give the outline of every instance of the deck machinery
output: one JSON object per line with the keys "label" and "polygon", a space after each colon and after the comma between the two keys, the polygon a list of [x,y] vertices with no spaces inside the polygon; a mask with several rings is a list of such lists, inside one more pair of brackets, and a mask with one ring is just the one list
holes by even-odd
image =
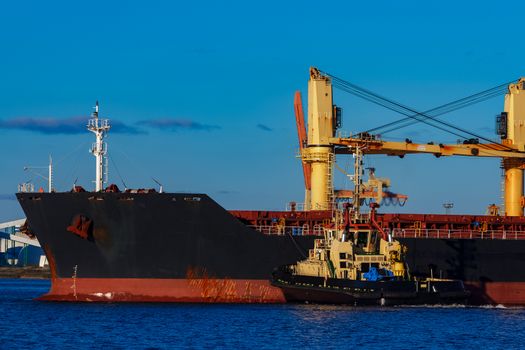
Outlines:
{"label": "deck machinery", "polygon": [[[331,79],[315,68],[311,68],[308,89],[308,113],[307,138],[302,121],[302,107],[299,93],[296,94],[295,105],[301,155],[304,169],[306,193],[305,198],[305,210],[328,210],[332,208],[334,199],[344,197],[344,192],[340,197],[333,189],[333,165],[336,154],[353,154],[358,157],[362,154],[383,154],[402,157],[408,154],[431,154],[437,157],[445,156],[492,157],[502,158],[502,166],[505,172],[504,193],[504,216],[523,216],[524,201],[523,180],[523,172],[525,165],[525,77],[509,86],[505,99],[504,112],[498,116],[498,133],[501,138],[501,143],[480,143],[476,142],[460,144],[417,144],[410,141],[402,142],[384,141],[374,135],[362,134],[352,137],[336,137],[336,130],[340,126],[341,110],[332,104],[332,88]],[[354,207],[360,199],[370,196],[370,192],[366,193],[367,187],[360,184],[362,173],[355,173],[353,182],[361,189],[360,193],[353,193]],[[377,192],[372,196],[377,197]],[[426,118],[430,117],[420,114]]]}

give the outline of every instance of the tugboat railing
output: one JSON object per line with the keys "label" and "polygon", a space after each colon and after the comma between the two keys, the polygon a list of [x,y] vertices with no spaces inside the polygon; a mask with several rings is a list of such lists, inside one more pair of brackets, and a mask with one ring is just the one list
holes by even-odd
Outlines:
{"label": "tugboat railing", "polygon": [[301,226],[292,226],[270,225],[247,225],[251,228],[264,234],[271,235],[289,235],[298,236],[305,235],[324,236],[323,226],[319,225],[315,225],[311,227],[307,225]]}

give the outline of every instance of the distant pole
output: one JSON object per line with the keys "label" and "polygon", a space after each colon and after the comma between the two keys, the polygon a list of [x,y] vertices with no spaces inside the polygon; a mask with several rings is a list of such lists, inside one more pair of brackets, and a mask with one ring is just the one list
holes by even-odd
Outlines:
{"label": "distant pole", "polygon": [[[23,171],[29,171],[43,179],[47,182],[49,192],[53,192],[53,168],[51,154],[49,157],[49,164],[46,166],[35,167],[31,166],[25,166]],[[21,192],[34,192],[34,186],[31,182],[27,182],[20,185],[18,190]],[[47,177],[34,170],[36,169],[45,169],[49,172]],[[43,191],[43,188],[40,189]]]}
{"label": "distant pole", "polygon": [[53,190],[53,171],[52,158],[50,154],[49,156],[49,165],[48,182],[48,190],[50,194]]}
{"label": "distant pole", "polygon": [[443,207],[445,208],[445,214],[448,215],[450,214],[451,210],[454,206],[454,203],[450,202],[445,202],[447,203],[443,203]]}

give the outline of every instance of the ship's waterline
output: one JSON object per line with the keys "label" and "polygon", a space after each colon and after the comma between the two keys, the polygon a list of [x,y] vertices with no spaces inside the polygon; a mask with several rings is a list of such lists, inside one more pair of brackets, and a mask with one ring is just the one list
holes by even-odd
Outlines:
{"label": "ship's waterline", "polygon": [[39,300],[54,301],[111,302],[161,302],[204,303],[284,303],[285,299],[280,289],[271,286],[268,280],[213,279],[187,279],[121,278],[57,278],[52,281],[52,287],[48,293],[38,298]]}

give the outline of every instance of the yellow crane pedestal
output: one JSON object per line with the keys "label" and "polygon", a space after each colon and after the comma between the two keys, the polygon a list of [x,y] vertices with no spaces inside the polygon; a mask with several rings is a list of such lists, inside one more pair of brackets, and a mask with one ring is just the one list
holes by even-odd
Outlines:
{"label": "yellow crane pedestal", "polygon": [[505,191],[504,195],[505,201],[505,216],[523,216],[523,169],[517,168],[510,168],[505,170]]}
{"label": "yellow crane pedestal", "polygon": [[[509,85],[508,92],[505,97],[504,111],[500,117],[500,124],[499,128],[503,144],[510,146],[521,152],[525,151],[525,78],[521,78],[517,83]],[[523,194],[523,173],[524,159],[513,159],[505,158],[503,161],[503,167],[505,171],[505,191],[504,195],[505,201],[505,215],[510,216],[523,216]]]}
{"label": "yellow crane pedestal", "polygon": [[310,192],[309,205],[309,210],[327,210],[331,209],[331,204],[333,200],[333,185],[331,180],[333,153],[333,147],[309,147],[304,150],[302,155],[303,161],[308,162],[311,167],[311,181],[312,191]]}

